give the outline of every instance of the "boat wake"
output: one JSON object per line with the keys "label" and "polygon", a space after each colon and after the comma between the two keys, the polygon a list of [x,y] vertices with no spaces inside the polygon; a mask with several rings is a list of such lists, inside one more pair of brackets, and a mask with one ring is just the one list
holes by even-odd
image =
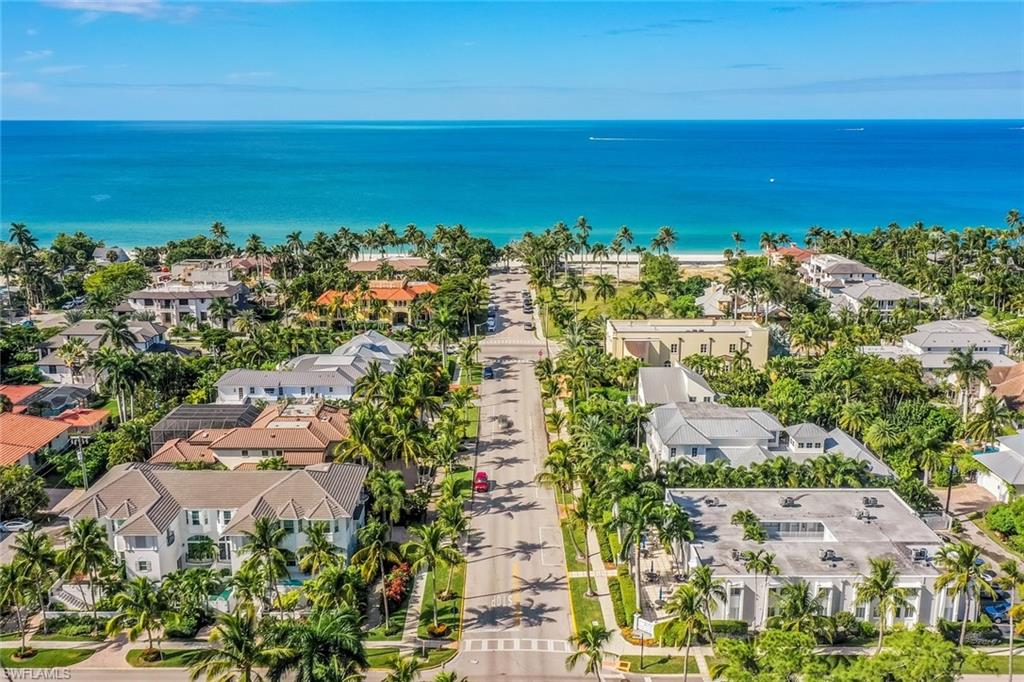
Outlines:
{"label": "boat wake", "polygon": [[866,129],[862,127],[859,127],[855,128],[842,128],[839,130],[843,131],[860,132],[865,130]]}
{"label": "boat wake", "polygon": [[109,200],[112,196],[108,194],[95,194],[90,197],[96,202],[103,202]]}
{"label": "boat wake", "polygon": [[619,137],[599,137],[591,136],[587,139],[590,141],[601,141],[624,142],[633,142],[631,141],[647,142],[666,141],[664,138],[641,138]]}

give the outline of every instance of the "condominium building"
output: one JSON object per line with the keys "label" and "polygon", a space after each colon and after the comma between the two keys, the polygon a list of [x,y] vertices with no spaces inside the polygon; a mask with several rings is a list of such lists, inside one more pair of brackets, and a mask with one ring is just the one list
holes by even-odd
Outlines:
{"label": "condominium building", "polygon": [[706,355],[729,359],[744,351],[754,367],[761,368],[768,359],[769,335],[768,329],[751,320],[713,319],[697,319],[607,320],[605,334],[605,351],[616,358],[630,357],[639,359],[646,366],[670,366],[674,363],[681,363],[690,355]]}
{"label": "condominium building", "polygon": [[[975,610],[964,597],[934,586],[940,571],[934,562],[942,541],[927,523],[891,489],[667,489],[664,503],[681,507],[693,521],[694,539],[674,545],[673,556],[684,574],[701,565],[713,566],[715,577],[724,581],[726,600],[711,607],[713,619],[742,620],[759,627],[775,614],[780,589],[789,582],[806,581],[814,594],[821,595],[825,616],[848,610],[860,619],[878,622],[882,616],[876,602],[858,604],[857,591],[863,576],[871,572],[870,559],[881,558],[892,560],[899,575],[897,585],[905,590],[909,604],[886,614],[887,625],[936,625],[940,619],[957,620],[966,609]],[[764,542],[745,539],[745,528],[732,522],[734,513],[750,511],[765,536]],[[779,574],[756,573],[748,562],[749,552],[771,552]]]}
{"label": "condominium building", "polygon": [[355,464],[321,464],[294,471],[189,471],[149,464],[132,463],[114,466],[63,514],[72,522],[84,518],[96,518],[106,531],[111,547],[122,560],[128,578],[142,576],[157,580],[176,570],[192,566],[205,566],[237,572],[246,558],[242,550],[257,519],[268,518],[277,522],[286,533],[281,547],[287,551],[290,577],[303,578],[295,565],[295,554],[306,542],[305,532],[314,521],[328,524],[328,540],[348,557],[356,546],[356,532],[365,521],[363,482],[368,469]]}

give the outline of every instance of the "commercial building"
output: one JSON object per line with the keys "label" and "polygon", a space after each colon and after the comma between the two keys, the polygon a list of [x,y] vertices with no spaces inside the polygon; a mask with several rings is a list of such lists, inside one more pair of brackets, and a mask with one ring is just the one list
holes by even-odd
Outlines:
{"label": "commercial building", "polygon": [[323,464],[291,471],[187,471],[165,466],[135,463],[114,466],[62,514],[71,521],[95,517],[106,531],[111,547],[123,562],[128,579],[140,575],[157,581],[173,571],[192,566],[204,566],[236,573],[245,559],[243,548],[257,519],[268,518],[277,522],[286,533],[281,547],[287,551],[290,578],[304,578],[295,566],[295,554],[306,542],[305,532],[314,521],[328,524],[328,541],[349,557],[356,544],[356,533],[365,519],[363,482],[368,469],[355,464]]}
{"label": "commercial building", "polygon": [[[860,619],[878,622],[881,617],[877,603],[857,603],[857,586],[871,570],[870,559],[883,558],[892,560],[899,575],[897,584],[906,590],[909,605],[886,614],[888,625],[936,625],[940,619],[956,620],[966,610],[966,599],[934,586],[940,572],[934,560],[943,541],[905,502],[889,489],[668,489],[664,502],[683,508],[691,520],[695,536],[692,541],[678,543],[672,551],[684,574],[701,565],[714,566],[715,577],[724,581],[726,600],[713,605],[712,619],[742,620],[759,627],[774,615],[781,587],[790,582],[805,581],[822,597],[825,616],[848,610]],[[766,539],[762,542],[744,539],[744,528],[731,522],[738,511],[751,511]],[[778,575],[755,574],[747,560],[750,552],[766,551],[773,555]]]}
{"label": "commercial building", "polygon": [[630,357],[639,359],[646,366],[670,366],[675,363],[681,363],[690,355],[707,355],[728,359],[743,351],[755,368],[763,367],[768,357],[769,331],[753,320],[709,319],[696,319],[612,320],[607,320],[605,334],[605,351],[616,358]]}

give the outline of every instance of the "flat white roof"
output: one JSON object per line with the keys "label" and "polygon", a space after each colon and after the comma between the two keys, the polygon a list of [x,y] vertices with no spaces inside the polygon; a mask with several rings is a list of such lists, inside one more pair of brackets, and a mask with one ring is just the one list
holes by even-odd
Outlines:
{"label": "flat white roof", "polygon": [[652,319],[646,320],[620,319],[608,320],[607,325],[615,331],[637,333],[688,332],[716,331],[744,333],[765,328],[753,320],[742,320],[707,318],[697,318],[695,319]]}

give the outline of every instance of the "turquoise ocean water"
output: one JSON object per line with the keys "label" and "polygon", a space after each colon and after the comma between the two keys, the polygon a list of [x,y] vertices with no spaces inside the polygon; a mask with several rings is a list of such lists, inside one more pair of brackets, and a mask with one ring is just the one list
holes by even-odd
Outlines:
{"label": "turquoise ocean water", "polygon": [[620,224],[628,224],[644,244],[661,224],[677,230],[679,251],[715,251],[731,244],[730,232],[742,232],[752,247],[765,229],[801,238],[809,225],[865,230],[895,221],[906,225],[917,220],[946,226],[1001,225],[1008,208],[1024,208],[1024,125],[1019,121],[602,122],[394,123],[303,122],[287,123],[130,122],[3,122],[0,150],[2,222],[26,222],[45,244],[56,232],[82,229],[115,245],[153,244],[203,231],[216,219],[224,222],[237,242],[253,231],[274,243],[295,229],[308,238],[317,230],[360,229],[388,221],[400,231],[410,221],[426,229],[438,223],[461,223],[501,244],[523,233],[586,215],[594,227],[592,241],[609,241]]}

